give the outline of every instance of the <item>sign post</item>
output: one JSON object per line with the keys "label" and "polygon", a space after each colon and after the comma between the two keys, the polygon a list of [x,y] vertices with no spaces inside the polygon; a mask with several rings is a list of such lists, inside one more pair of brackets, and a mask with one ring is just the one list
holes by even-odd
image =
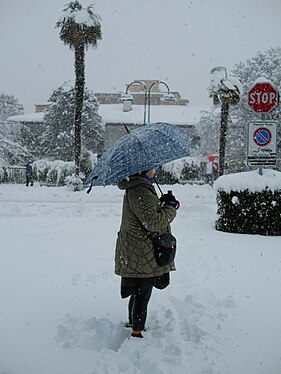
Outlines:
{"label": "sign post", "polygon": [[[277,142],[276,135],[277,124],[275,121],[265,120],[253,120],[248,123],[248,143],[247,162],[248,166],[259,166],[259,173],[262,174],[262,166],[276,166],[277,156],[277,148],[276,146]],[[278,102],[279,97],[278,92],[274,86],[270,82],[265,79],[263,82],[261,77],[248,92],[248,104],[254,112],[264,114],[262,113],[267,113],[274,109]]]}

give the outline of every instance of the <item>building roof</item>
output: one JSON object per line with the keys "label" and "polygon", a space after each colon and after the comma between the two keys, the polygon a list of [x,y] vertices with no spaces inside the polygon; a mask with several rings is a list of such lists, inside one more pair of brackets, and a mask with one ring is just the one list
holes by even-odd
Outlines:
{"label": "building roof", "polygon": [[9,116],[11,117],[7,118],[7,121],[12,122],[36,122],[41,123],[43,122],[44,112],[37,112],[39,113],[22,114],[24,115]]}
{"label": "building roof", "polygon": [[[200,112],[210,108],[173,105],[150,105],[150,122],[165,122],[173,124],[194,124],[199,121],[201,115]],[[98,113],[99,113],[105,123],[128,123],[143,124],[144,116],[144,105],[132,105],[132,110],[124,113],[122,104],[100,104]],[[43,123],[44,112],[37,113],[33,113],[8,117],[7,121],[12,122],[26,122]]]}
{"label": "building roof", "polygon": [[[203,107],[192,107],[176,105],[151,105],[150,110],[150,122],[167,122],[173,124],[194,124],[199,121],[201,114],[200,116],[200,111],[208,109]],[[99,113],[103,119],[107,123],[130,123],[143,124],[144,116],[144,106],[140,105],[132,105],[132,110],[128,112],[124,112],[122,104],[110,104],[106,105],[99,105]]]}

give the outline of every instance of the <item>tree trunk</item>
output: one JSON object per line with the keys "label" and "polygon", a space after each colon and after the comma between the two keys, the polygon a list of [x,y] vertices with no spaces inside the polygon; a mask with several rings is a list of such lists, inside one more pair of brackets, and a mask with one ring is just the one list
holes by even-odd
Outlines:
{"label": "tree trunk", "polygon": [[80,45],[75,47],[75,72],[76,76],[75,85],[75,117],[74,121],[75,129],[75,176],[78,177],[80,172],[80,166],[81,144],[81,127],[83,104],[84,95],[85,77],[85,50],[84,45]]}
{"label": "tree trunk", "polygon": [[225,164],[225,156],[226,142],[227,128],[228,122],[229,108],[229,104],[222,100],[221,111],[221,121],[220,134],[219,155],[219,176],[223,175],[224,174]]}

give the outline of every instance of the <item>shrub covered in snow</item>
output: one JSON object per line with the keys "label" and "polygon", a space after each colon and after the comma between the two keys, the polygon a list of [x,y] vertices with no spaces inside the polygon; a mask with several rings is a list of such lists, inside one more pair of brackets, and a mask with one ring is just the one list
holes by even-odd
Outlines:
{"label": "shrub covered in snow", "polygon": [[222,176],[216,181],[214,186],[217,190],[218,218],[216,222],[216,230],[235,233],[272,235],[281,235],[281,173],[273,170],[263,170],[262,176],[257,171],[253,171]]}
{"label": "shrub covered in snow", "polygon": [[66,183],[69,189],[73,191],[82,191],[83,187],[83,184],[84,174],[80,173],[78,178],[75,174],[73,174],[71,175],[66,177],[65,180]]}
{"label": "shrub covered in snow", "polygon": [[88,150],[84,147],[82,147],[81,154],[80,163],[80,167],[81,173],[82,173],[86,176],[88,175],[97,163],[98,161],[98,155]]}
{"label": "shrub covered in snow", "polygon": [[60,160],[48,161],[50,160],[38,160],[33,162],[33,170],[35,174],[36,178],[40,183],[59,186],[65,184],[65,178],[70,175],[74,173],[74,162],[67,162]]}
{"label": "shrub covered in snow", "polygon": [[186,157],[178,160],[167,163],[160,168],[158,173],[157,173],[160,183],[184,183],[188,181],[204,181],[205,165],[206,161],[202,158],[198,157]]}
{"label": "shrub covered in snow", "polygon": [[74,162],[68,162],[60,160],[37,160],[33,162],[33,169],[36,179],[42,184],[53,185],[57,186],[66,185],[80,185],[91,170],[94,167],[98,160],[97,154],[93,154],[93,153],[85,149],[82,151],[81,164],[81,174],[78,179],[82,182],[74,181],[73,176],[75,169]]}

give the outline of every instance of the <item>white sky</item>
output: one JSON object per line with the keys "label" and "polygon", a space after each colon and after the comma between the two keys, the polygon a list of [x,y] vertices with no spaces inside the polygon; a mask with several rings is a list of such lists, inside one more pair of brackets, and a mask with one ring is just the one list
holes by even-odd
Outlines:
{"label": "white sky", "polygon": [[[209,82],[209,72],[213,67],[223,65],[230,71],[234,64],[254,56],[258,50],[262,51],[280,45],[281,27],[280,17],[281,11],[281,0],[114,0],[95,0],[95,10],[102,18],[103,39],[99,42],[97,49],[88,49],[86,60],[86,85],[95,92],[108,91],[123,91],[126,84],[135,79],[155,79],[164,80],[172,91],[177,90],[195,106],[206,106],[210,104],[207,89]],[[54,26],[68,0],[1,0],[0,17],[1,50],[0,69],[0,92],[12,94],[24,105],[25,113],[34,112],[34,104],[47,101],[53,90],[68,80],[74,80],[73,52],[59,40],[59,31]],[[92,2],[82,0],[82,5],[88,5]]]}

